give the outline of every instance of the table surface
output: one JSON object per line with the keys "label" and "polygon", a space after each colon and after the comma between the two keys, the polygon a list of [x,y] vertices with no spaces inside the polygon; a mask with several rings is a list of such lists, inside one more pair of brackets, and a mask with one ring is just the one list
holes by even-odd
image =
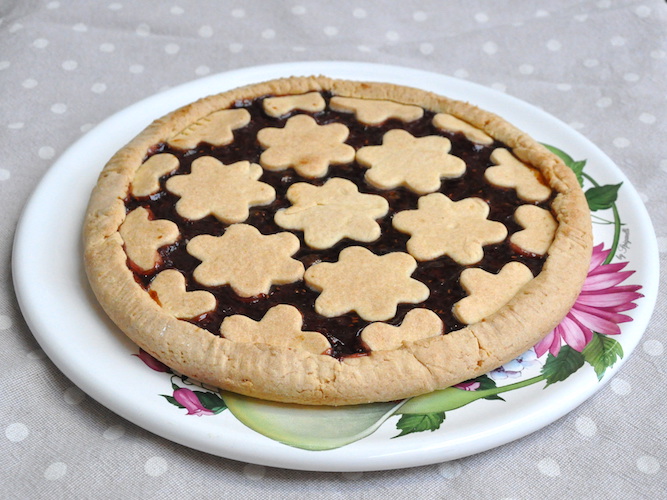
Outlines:
{"label": "table surface", "polygon": [[168,441],[126,421],[78,389],[45,355],[27,326],[15,297],[11,269],[12,244],[23,205],[48,169],[68,147],[108,116],[160,91],[213,73],[278,62],[341,60],[398,65],[457,77],[516,96],[554,115],[592,141],[615,162],[638,191],[655,227],[662,267],[667,253],[667,205],[663,199],[667,176],[667,128],[662,117],[667,116],[667,5],[662,0],[528,1],[416,1],[390,2],[342,1],[237,2],[202,0],[198,2],[98,1],[1,0],[0,5],[0,147],[4,153],[0,166],[0,333],[3,339],[0,417],[0,483],[7,498],[213,498],[301,498],[316,490],[319,498],[566,498],[665,498],[667,494],[667,374],[664,347],[664,276],[653,317],[637,348],[610,383],[576,409],[540,431],[506,445],[455,461],[392,471],[341,473],[301,472],[250,464],[212,456]]}

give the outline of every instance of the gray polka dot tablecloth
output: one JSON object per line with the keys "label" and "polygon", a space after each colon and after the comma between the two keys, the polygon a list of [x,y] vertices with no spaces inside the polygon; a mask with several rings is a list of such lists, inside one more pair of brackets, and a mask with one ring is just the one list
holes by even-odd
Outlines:
{"label": "gray polka dot tablecloth", "polygon": [[[307,61],[346,61],[397,66],[445,75],[520,99],[556,117],[599,147],[623,173],[637,192],[636,205],[645,205],[657,236],[643,239],[665,267],[667,256],[667,125],[667,5],[662,0],[452,1],[247,1],[47,0],[1,0],[0,5],[0,210],[0,335],[3,343],[0,352],[0,498],[309,498],[349,498],[604,499],[667,498],[667,356],[665,352],[665,277],[661,277],[655,310],[641,338],[620,369],[593,396],[546,427],[507,444],[464,457],[394,470],[301,471],[220,457],[177,444],[119,416],[66,377],[35,340],[19,305],[13,282],[13,242],[23,207],[48,170],[67,150],[109,116],[159,92],[206,76],[261,65]],[[596,223],[613,225],[614,188],[589,192],[589,203],[597,203]],[[183,420],[216,418],[210,403],[190,400],[181,411]],[[614,311],[622,329],[629,327],[618,315],[634,315],[629,298]],[[621,225],[616,257],[639,237],[628,238]],[[440,440],[450,421],[450,413],[438,431],[422,430],[422,436]],[[630,261],[628,269],[654,264]],[[44,308],[58,297],[44,295]],[[635,305],[652,298],[632,296]],[[30,254],[17,265],[30,267]],[[65,256],[53,253],[52,266]]]}

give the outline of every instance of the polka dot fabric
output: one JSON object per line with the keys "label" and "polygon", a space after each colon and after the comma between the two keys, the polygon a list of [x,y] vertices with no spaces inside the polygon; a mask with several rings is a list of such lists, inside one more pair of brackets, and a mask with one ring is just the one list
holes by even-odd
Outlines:
{"label": "polka dot fabric", "polygon": [[[667,264],[667,146],[665,134],[667,63],[667,7],[662,0],[592,0],[539,3],[526,0],[487,2],[481,0],[423,1],[405,0],[388,6],[363,0],[266,2],[170,1],[166,2],[132,1],[39,0],[15,3],[0,12],[0,84],[4,97],[0,112],[0,209],[0,334],[2,338],[0,392],[1,496],[11,498],[164,498],[209,498],[213,491],[231,498],[305,498],[315,490],[320,499],[395,498],[451,498],[549,499],[574,498],[663,498],[667,487],[665,339],[667,278],[663,277],[654,316],[637,349],[620,371],[598,394],[547,428],[489,452],[448,462],[395,471],[328,473],[298,472],[213,457],[162,439],[112,413],[63,376],[36,343],[21,314],[10,276],[11,246],[22,206],[48,168],[75,141],[113,113],[159,91],[208,75],[249,66],[291,61],[342,60],[399,65],[443,73],[513,95],[542,108],[585,135],[611,157],[640,193],[654,223],[663,267]],[[457,417],[453,411],[442,425]]]}

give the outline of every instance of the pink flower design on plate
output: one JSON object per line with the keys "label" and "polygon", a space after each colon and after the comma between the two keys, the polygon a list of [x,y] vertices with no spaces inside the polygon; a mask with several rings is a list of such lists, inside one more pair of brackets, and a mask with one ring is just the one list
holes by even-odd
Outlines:
{"label": "pink flower design on plate", "polygon": [[642,287],[638,285],[618,286],[635,272],[623,270],[629,262],[603,264],[611,250],[604,250],[602,244],[594,246],[588,273],[581,293],[570,311],[557,327],[534,347],[538,357],[549,351],[552,355],[557,356],[560,351],[562,341],[580,353],[591,340],[594,332],[606,335],[615,335],[621,333],[619,323],[633,321],[631,317],[621,313],[637,307],[634,301],[644,296],[636,291]]}
{"label": "pink flower design on plate", "polygon": [[200,416],[207,415],[214,415],[214,412],[204,407],[195,393],[189,389],[185,388],[179,388],[174,391],[173,396],[176,401],[188,410],[187,414]]}
{"label": "pink flower design on plate", "polygon": [[133,355],[136,356],[144,362],[147,366],[155,371],[162,372],[171,372],[170,368],[152,356],[142,349],[140,349],[138,354]]}
{"label": "pink flower design on plate", "polygon": [[453,387],[463,390],[470,391],[476,391],[481,386],[480,382],[472,380],[473,381],[468,381],[457,384]]}

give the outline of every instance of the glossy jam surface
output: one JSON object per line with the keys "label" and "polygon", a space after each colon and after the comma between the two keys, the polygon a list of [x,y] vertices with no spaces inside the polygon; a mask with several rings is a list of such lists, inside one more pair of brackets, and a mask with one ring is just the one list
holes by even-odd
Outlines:
{"label": "glossy jam surface", "polygon": [[[196,221],[184,219],[176,213],[174,206],[179,198],[165,190],[165,182],[170,176],[188,174],[193,161],[202,156],[213,156],[225,164],[245,160],[257,163],[263,150],[256,140],[257,131],[265,127],[283,127],[290,115],[279,118],[268,117],[262,110],[262,97],[251,101],[237,102],[235,106],[247,109],[252,117],[250,124],[234,131],[234,143],[216,148],[202,142],[196,149],[183,151],[158,143],[146,156],[169,152],[179,158],[180,166],[177,171],[160,179],[161,191],[147,198],[136,199],[130,196],[126,200],[127,212],[141,205],[151,211],[155,219],[169,219],[178,225],[182,237],[175,244],[159,249],[162,261],[148,273],[133,271],[137,281],[146,289],[157,272],[171,268],[179,269],[186,277],[188,290],[207,290],[215,295],[218,303],[218,310],[189,321],[219,336],[220,323],[227,315],[242,314],[258,322],[271,307],[280,304],[292,304],[304,314],[303,330],[322,332],[332,344],[332,356],[339,357],[365,353],[358,339],[361,330],[369,323],[353,313],[333,318],[320,317],[313,309],[319,293],[312,290],[302,281],[287,285],[273,286],[269,294],[248,299],[239,297],[227,286],[204,288],[193,279],[192,273],[201,262],[187,253],[186,246],[191,239],[200,234],[222,235],[227,225],[210,216]],[[468,167],[461,178],[443,180],[440,191],[455,201],[470,197],[478,197],[487,201],[490,207],[489,219],[501,222],[508,228],[508,237],[501,244],[484,246],[484,259],[474,266],[496,274],[507,262],[515,260],[524,263],[536,275],[540,272],[545,258],[520,253],[509,244],[509,236],[522,229],[513,219],[514,210],[524,202],[517,198],[514,191],[492,187],[484,179],[484,170],[493,164],[489,158],[493,150],[504,145],[497,142],[489,146],[480,146],[469,141],[461,134],[443,132],[432,125],[433,113],[427,111],[422,118],[410,123],[390,120],[379,126],[367,126],[357,122],[352,114],[332,111],[328,109],[312,115],[319,124],[336,122],[345,124],[351,130],[346,143],[357,149],[369,145],[381,145],[384,133],[393,128],[405,129],[415,136],[439,135],[449,138],[452,144],[450,153],[463,159]],[[279,209],[291,206],[285,195],[289,186],[298,181],[321,185],[330,177],[346,178],[355,183],[361,192],[381,195],[389,201],[390,212],[379,221],[382,232],[380,239],[368,244],[345,239],[331,249],[315,250],[305,245],[301,231],[293,231],[301,240],[301,250],[293,257],[302,261],[306,268],[320,261],[335,262],[344,247],[362,245],[378,255],[396,251],[406,252],[406,245],[409,235],[396,231],[390,223],[394,213],[406,210],[416,209],[419,196],[406,189],[379,190],[366,183],[364,176],[367,169],[355,163],[331,166],[326,177],[319,179],[303,179],[291,169],[281,172],[265,171],[260,180],[273,186],[276,191],[276,200],[268,206],[250,208],[250,217],[243,223],[254,225],[263,235],[286,231],[274,223],[274,214]],[[415,307],[425,307],[437,313],[444,322],[446,333],[463,327],[452,314],[452,305],[466,295],[459,284],[459,276],[464,268],[446,256],[431,261],[420,262],[412,277],[429,286],[430,296],[426,301],[415,305],[399,305],[396,316],[388,323],[399,324],[407,312]],[[549,202],[538,205],[549,209]],[[330,95],[323,94],[328,103]]]}

